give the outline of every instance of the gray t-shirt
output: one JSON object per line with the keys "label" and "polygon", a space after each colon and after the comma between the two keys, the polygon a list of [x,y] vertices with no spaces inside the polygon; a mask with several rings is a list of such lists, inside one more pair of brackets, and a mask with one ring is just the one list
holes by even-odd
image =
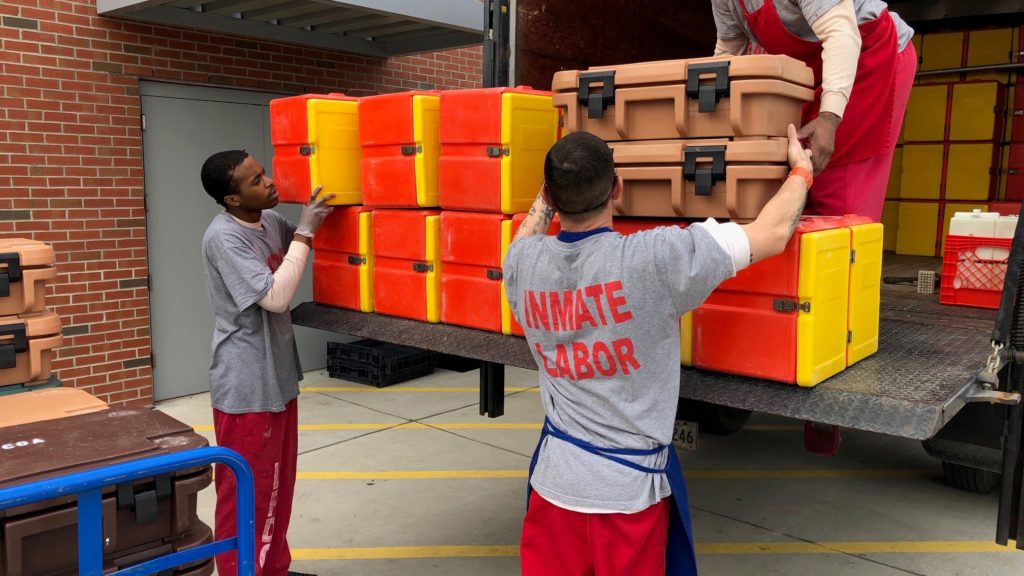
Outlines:
{"label": "gray t-shirt", "polygon": [[215,217],[204,234],[203,249],[206,283],[215,324],[212,345],[212,360],[210,370],[211,403],[214,408],[226,413],[279,412],[298,395],[298,383],[302,376],[289,312],[277,313],[268,311],[257,304],[269,291],[273,282],[272,274],[284,259],[286,240],[293,236],[295,228],[280,215],[270,210],[262,212],[260,229],[249,228],[238,223],[230,214],[223,212]]}
{"label": "gray t-shirt", "polygon": [[[818,18],[837,5],[842,0],[774,0],[775,7],[783,23],[790,32],[806,40],[817,41],[817,37],[810,27]],[[712,0],[718,38],[727,39],[743,36],[756,40],[746,23],[744,12],[739,0]],[[859,25],[876,19],[887,6],[883,0],[854,0],[855,11]],[[899,48],[900,52],[912,38],[915,31],[890,9],[890,13],[896,27]],[[753,12],[761,8],[765,0],[745,0],[747,10]]]}
{"label": "gray t-shirt", "polygon": [[[733,274],[733,259],[700,224],[685,229],[665,227],[624,236],[614,232],[598,233],[571,243],[543,234],[520,239],[510,246],[504,265],[504,280],[511,311],[523,327],[537,365],[543,406],[552,424],[566,433],[601,447],[643,449],[670,443],[678,399],[680,376],[680,315],[700,305],[718,284]],[[671,494],[665,475],[644,474],[595,455],[551,436],[544,442],[531,483],[541,496],[568,506],[634,513]],[[631,459],[648,467],[664,467],[667,453]]]}

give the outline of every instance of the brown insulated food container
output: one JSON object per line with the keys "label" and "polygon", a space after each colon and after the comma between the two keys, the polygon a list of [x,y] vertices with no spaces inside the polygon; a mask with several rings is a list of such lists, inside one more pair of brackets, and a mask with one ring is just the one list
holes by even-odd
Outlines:
{"label": "brown insulated food container", "polygon": [[62,340],[60,319],[57,314],[49,311],[38,314],[15,316],[0,316],[0,386],[25,383],[44,382],[50,378],[52,351],[61,345]]}
{"label": "brown insulated food container", "polygon": [[[181,451],[206,446],[208,442],[186,425],[161,412],[148,409],[113,409],[0,429],[0,488],[139,458]],[[212,467],[206,466],[105,488],[102,503],[105,571],[182,548],[199,536],[207,542],[209,529],[196,517],[196,494],[212,482]],[[77,565],[77,515],[74,495],[29,505],[0,511],[0,574],[7,576],[75,574]],[[182,572],[191,576],[207,574],[205,562]]]}
{"label": "brown insulated food container", "polygon": [[42,242],[26,239],[15,238],[11,239],[0,239],[0,316],[37,312],[42,312],[45,307],[45,285],[56,277],[55,256],[53,248]]}
{"label": "brown insulated food container", "polygon": [[80,389],[61,387],[31,391],[0,397],[0,428],[45,420],[49,420],[104,410],[109,407],[105,402]]}
{"label": "brown insulated food container", "polygon": [[648,217],[727,218],[732,220],[747,221],[756,218],[762,208],[777,192],[789,171],[787,160],[787,140],[782,138],[734,141],[727,140],[611,142],[616,170],[624,182],[623,194],[614,204],[616,214],[624,216]]}
{"label": "brown insulated food container", "polygon": [[800,127],[803,104],[813,100],[813,71],[803,63],[787,56],[767,55],[736,56],[650,62],[555,72],[552,84],[554,106],[562,110],[566,132],[587,131],[607,141],[695,138],[748,137],[785,137],[787,123]]}

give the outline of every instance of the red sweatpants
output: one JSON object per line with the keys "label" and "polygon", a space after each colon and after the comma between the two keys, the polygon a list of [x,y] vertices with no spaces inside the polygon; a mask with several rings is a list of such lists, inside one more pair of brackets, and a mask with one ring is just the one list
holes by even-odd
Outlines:
{"label": "red sweatpants", "polygon": [[587,514],[563,509],[549,502],[533,490],[524,522],[520,551],[522,576],[664,576],[665,571],[669,516],[673,512],[668,498],[639,512],[630,514]]}
{"label": "red sweatpants", "polygon": [[839,216],[849,214],[867,216],[876,222],[880,221],[896,141],[903,122],[906,106],[911,90],[917,67],[917,55],[913,45],[909,43],[897,57],[897,64],[893,87],[894,92],[894,105],[891,117],[870,119],[844,118],[844,122],[876,121],[879,130],[891,131],[891,143],[886,152],[859,161],[838,165],[830,165],[815,178],[804,214],[829,215]]}
{"label": "red sweatpants", "polygon": [[[286,536],[291,513],[296,471],[297,451],[297,400],[292,400],[281,413],[265,412],[241,414],[229,414],[214,410],[214,426],[217,444],[240,453],[252,468],[255,490],[255,524],[256,576],[285,576],[290,565],[291,558]],[[217,465],[215,475],[217,498],[215,516],[215,538],[219,540],[236,535],[236,483],[234,475],[227,466]],[[219,576],[236,576],[237,568],[236,551],[216,556],[216,568]]]}

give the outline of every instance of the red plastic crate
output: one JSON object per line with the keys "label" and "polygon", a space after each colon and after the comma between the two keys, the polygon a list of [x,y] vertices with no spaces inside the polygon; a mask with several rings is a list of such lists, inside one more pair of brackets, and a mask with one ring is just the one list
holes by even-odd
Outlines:
{"label": "red plastic crate", "polygon": [[1007,261],[1012,239],[1005,238],[972,237],[948,235],[946,241],[941,275],[940,294],[939,301],[943,304],[995,309],[999,307],[1007,265]]}

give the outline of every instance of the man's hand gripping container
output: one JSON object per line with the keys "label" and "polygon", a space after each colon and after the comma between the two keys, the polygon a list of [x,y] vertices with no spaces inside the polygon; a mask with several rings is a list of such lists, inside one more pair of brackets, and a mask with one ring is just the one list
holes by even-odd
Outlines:
{"label": "man's hand gripping container", "polygon": [[372,207],[413,208],[438,207],[438,165],[440,153],[439,128],[440,91],[414,91],[365,97],[360,100],[359,133],[362,149],[361,172],[364,205]]}
{"label": "man's hand gripping container", "polygon": [[754,264],[721,284],[693,314],[691,333],[688,339],[692,341],[692,365],[698,368],[806,386],[813,386],[877,351],[883,233],[881,225],[859,216],[806,217],[801,220],[785,251],[779,255]]}
{"label": "man's hand gripping container", "polygon": [[552,93],[524,87],[447,91],[442,93],[440,99],[440,126],[439,203],[443,209],[510,214],[524,212],[529,209],[543,181],[544,156],[558,137],[558,111],[552,107]]}
{"label": "man's hand gripping container", "polygon": [[802,62],[786,56],[766,55],[748,55],[637,63],[557,72],[553,76],[554,105],[562,110],[566,132],[587,131],[607,141],[744,137],[783,137],[788,124],[800,125],[803,105],[813,100],[814,72]]}
{"label": "man's hand gripping container", "polygon": [[363,206],[354,206],[335,209],[324,221],[313,237],[313,300],[318,303],[365,312],[373,312],[373,274],[374,258],[372,248],[372,210]]}
{"label": "man's hand gripping container", "polygon": [[746,140],[709,139],[705,140],[675,140],[610,143],[617,172],[623,179],[623,195],[613,203],[617,215],[638,217],[674,217],[731,219],[741,221],[752,221],[777,192],[789,172],[787,156],[788,141],[784,137]]}
{"label": "man's hand gripping container", "polygon": [[[142,457],[182,451],[208,445],[207,441],[188,426],[156,410],[144,409],[111,409],[90,413],[0,428],[0,446],[4,446],[0,471],[0,488],[97,468]],[[105,488],[102,494],[103,528],[103,563],[105,572],[139,563],[148,559],[212,542],[212,532],[196,515],[197,493],[211,484],[212,467],[204,466]],[[78,513],[74,495],[52,500],[0,510],[0,572],[6,576],[54,575],[69,576],[78,573],[77,527]],[[213,572],[213,558],[177,569],[174,574],[181,576],[207,576]]]}
{"label": "man's hand gripping container", "polygon": [[440,287],[441,267],[439,239],[441,210],[395,210],[379,209],[373,211],[372,249],[374,258],[373,275],[373,302],[376,313],[435,323],[440,322]]}
{"label": "man's hand gripping container", "polygon": [[360,171],[361,150],[359,136],[358,99],[338,94],[308,94],[271,100],[270,115],[271,140],[274,147],[273,175],[281,202],[306,204],[316,186],[322,186],[321,194],[336,194],[328,203],[332,205],[352,205],[362,203]]}
{"label": "man's hand gripping container", "polygon": [[0,316],[6,316],[42,312],[45,308],[46,284],[56,279],[55,254],[52,247],[40,241],[20,238],[0,239]]}

